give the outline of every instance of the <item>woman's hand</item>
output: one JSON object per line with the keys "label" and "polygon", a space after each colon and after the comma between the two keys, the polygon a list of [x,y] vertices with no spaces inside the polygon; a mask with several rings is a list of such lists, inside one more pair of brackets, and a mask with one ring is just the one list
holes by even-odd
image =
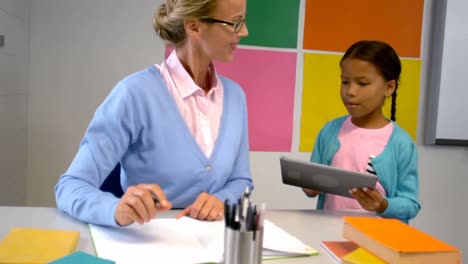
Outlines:
{"label": "woman's hand", "polygon": [[224,215],[224,203],[215,196],[207,193],[203,192],[198,197],[195,202],[186,208],[180,213],[175,217],[178,219],[184,216],[189,216],[195,219],[212,221],[219,220],[223,219]]}
{"label": "woman's hand", "polygon": [[388,201],[382,196],[380,192],[375,189],[367,188],[352,188],[354,189],[350,190],[350,194],[356,199],[363,208],[369,211],[373,211],[378,213],[382,213],[387,209],[388,205]]}
{"label": "woman's hand", "polygon": [[114,217],[117,224],[123,226],[128,225],[134,222],[141,224],[148,222],[155,217],[157,211],[165,211],[171,209],[171,203],[166,198],[165,194],[157,184],[140,184],[135,186],[130,186],[126,191],[120,200],[115,211]]}

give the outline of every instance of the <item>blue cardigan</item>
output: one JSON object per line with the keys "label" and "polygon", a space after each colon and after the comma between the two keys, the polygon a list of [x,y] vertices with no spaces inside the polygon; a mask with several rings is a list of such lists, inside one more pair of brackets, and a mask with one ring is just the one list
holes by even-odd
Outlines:
{"label": "blue cardigan", "polygon": [[219,76],[224,85],[223,111],[218,135],[214,149],[210,157],[206,157],[189,130],[159,72],[154,65],[144,70],[129,76],[118,83],[97,110],[85,134],[75,158],[65,174],[61,176],[55,187],[57,207],[82,221],[97,224],[115,226],[114,213],[119,199],[108,193],[100,192],[99,187],[117,163],[121,163],[121,184],[124,191],[130,186],[142,183],[154,183],[160,185],[174,208],[183,208],[191,205],[202,191],[215,195],[222,201],[226,199],[236,201],[247,186],[253,188],[250,173],[246,99],[244,93],[238,84],[226,78]]}
{"label": "blue cardigan", "polygon": [[[419,185],[418,182],[418,159],[417,148],[411,137],[399,126],[393,121],[393,131],[385,148],[381,154],[372,160],[373,166],[378,176],[380,182],[387,192],[388,208],[380,215],[383,217],[400,219],[402,221],[406,222],[415,217],[420,209],[418,194]],[[312,162],[330,165],[334,156],[340,147],[340,143],[338,139],[338,134],[341,127],[347,116],[343,116],[327,123],[322,129],[317,137],[311,157]],[[325,194],[320,194],[317,203],[317,209],[323,209]]]}

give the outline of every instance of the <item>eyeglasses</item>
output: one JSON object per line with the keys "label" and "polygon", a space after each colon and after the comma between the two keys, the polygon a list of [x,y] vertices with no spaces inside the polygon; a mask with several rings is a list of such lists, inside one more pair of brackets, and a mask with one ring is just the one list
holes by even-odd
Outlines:
{"label": "eyeglasses", "polygon": [[234,33],[238,33],[242,28],[245,22],[245,18],[243,18],[237,21],[229,21],[221,20],[213,18],[200,18],[200,22],[201,21],[208,23],[216,23],[232,26],[234,30]]}

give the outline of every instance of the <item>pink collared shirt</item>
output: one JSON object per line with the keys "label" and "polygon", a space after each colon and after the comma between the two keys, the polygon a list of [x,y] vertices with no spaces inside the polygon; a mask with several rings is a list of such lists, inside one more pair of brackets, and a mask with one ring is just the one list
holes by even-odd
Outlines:
{"label": "pink collared shirt", "polygon": [[172,95],[177,106],[189,130],[200,147],[207,157],[210,157],[217,139],[223,107],[223,87],[222,83],[218,78],[213,64],[210,65],[210,71],[213,77],[211,84],[213,85],[207,95],[193,80],[183,66],[178,57],[174,49],[167,59],[160,65],[155,65],[159,70]]}

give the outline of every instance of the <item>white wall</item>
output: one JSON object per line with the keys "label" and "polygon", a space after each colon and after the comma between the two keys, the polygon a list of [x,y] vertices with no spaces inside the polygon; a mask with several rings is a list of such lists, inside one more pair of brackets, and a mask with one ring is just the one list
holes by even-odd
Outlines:
{"label": "white wall", "polygon": [[29,57],[30,12],[31,0],[0,0],[0,34],[5,36],[5,46],[0,48],[0,183],[0,205],[24,205],[26,201],[27,155],[26,156],[27,140],[27,105],[28,83]]}
{"label": "white wall", "polygon": [[31,23],[31,62],[29,110],[28,179],[27,199],[29,205],[55,205],[53,188],[59,176],[64,172],[75,154],[81,138],[96,108],[118,80],[124,76],[162,60],[163,56],[163,46],[152,32],[152,16],[156,1],[150,0],[129,1],[125,0],[36,0],[32,2]]}
{"label": "white wall", "polygon": [[418,128],[418,149],[420,156],[419,169],[420,167],[420,200],[422,207],[421,211],[412,224],[417,227],[441,239],[458,247],[464,252],[468,252],[468,240],[466,228],[466,224],[468,221],[468,212],[466,205],[468,201],[468,192],[466,187],[468,186],[468,147],[463,147],[431,146],[423,145],[424,127],[425,113],[427,113],[427,93],[429,85],[429,63],[427,59],[429,56],[429,42],[431,25],[431,17],[433,13],[433,2],[439,0],[426,0],[423,27],[422,55],[423,59],[421,79],[421,83]]}
{"label": "white wall", "polygon": [[[151,14],[158,0],[141,0],[137,1],[117,0],[36,0],[32,2],[31,17],[31,50],[28,151],[28,180],[27,201],[30,206],[54,206],[53,188],[59,176],[68,166],[74,156],[83,133],[96,108],[117,81],[126,75],[154,63],[159,63],[163,57],[163,44],[153,35],[151,27]],[[463,223],[468,222],[468,214],[464,213],[465,203],[468,199],[468,176],[468,149],[456,147],[431,147],[422,145],[422,141],[425,107],[425,97],[427,73],[427,45],[430,7],[433,0],[426,0],[423,42],[423,65],[418,130],[420,158],[420,193],[422,210],[412,224],[468,252],[468,241]],[[269,208],[315,208],[315,201],[306,199],[298,188],[282,185],[278,158],[282,153],[253,152],[251,156],[252,174],[256,187],[253,198],[257,202],[266,202]],[[307,159],[309,154],[295,152],[288,155]]]}

